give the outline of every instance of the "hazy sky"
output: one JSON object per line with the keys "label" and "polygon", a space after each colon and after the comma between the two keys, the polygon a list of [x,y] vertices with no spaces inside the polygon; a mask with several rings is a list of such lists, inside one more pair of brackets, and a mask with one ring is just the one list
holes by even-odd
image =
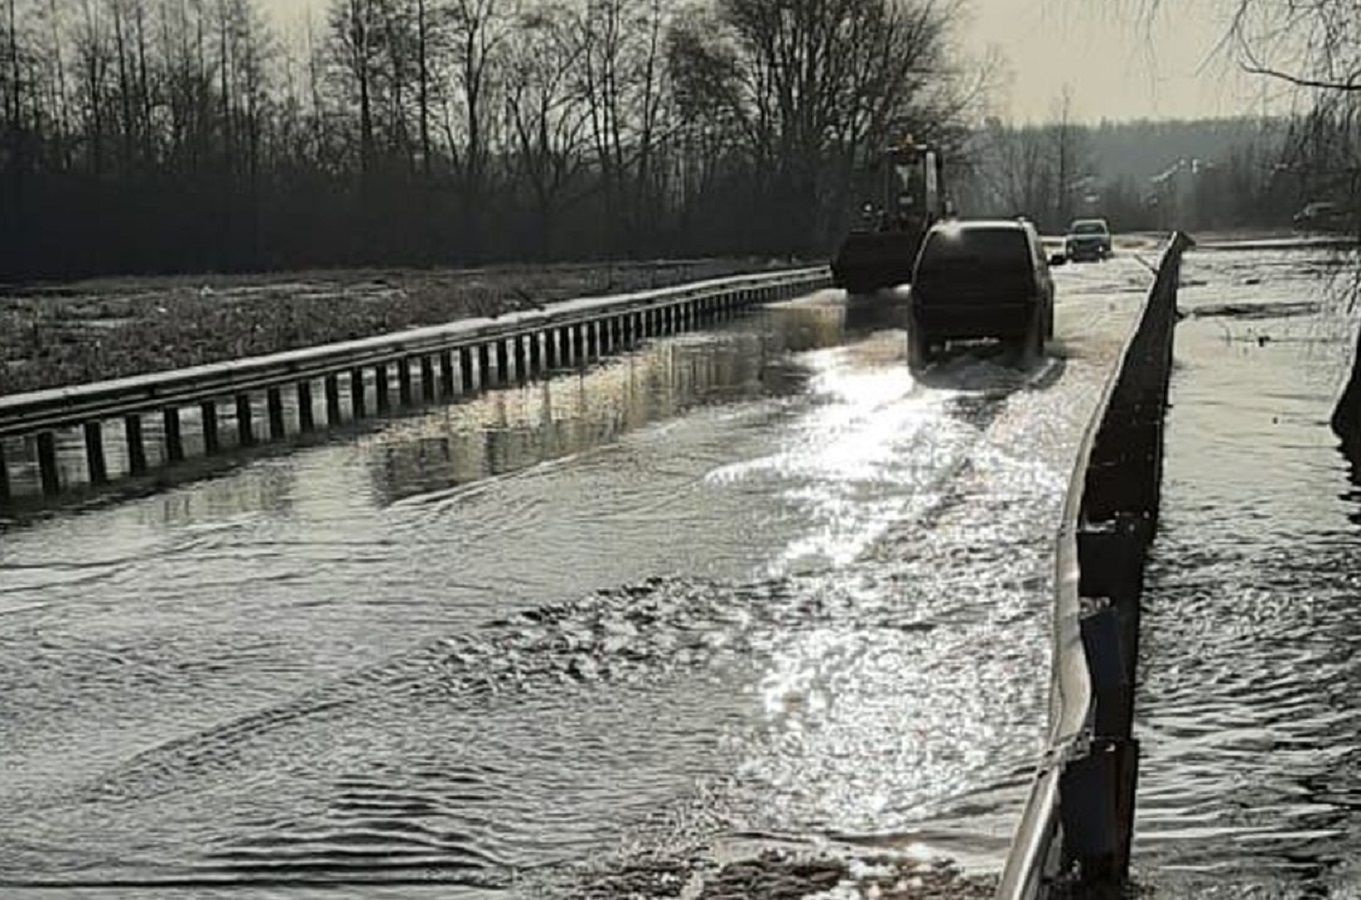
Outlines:
{"label": "hazy sky", "polygon": [[[996,112],[1004,117],[1041,121],[1052,114],[1066,85],[1071,91],[1073,115],[1082,120],[1213,116],[1263,112],[1268,88],[1262,81],[1243,77],[1213,51],[1226,27],[1212,12],[1217,0],[1164,0],[1162,14],[1146,29],[1127,11],[1140,5],[1136,0],[970,0],[972,17],[960,34],[967,51],[981,57],[994,47],[1005,60],[1004,90],[996,99]],[[307,9],[323,10],[327,0],[261,0],[261,5],[284,22],[298,22]]]}
{"label": "hazy sky", "polygon": [[998,49],[1006,61],[1006,96],[998,98],[999,112],[1025,119],[1049,119],[1066,87],[1070,90],[1075,117],[1086,120],[1212,116],[1262,112],[1265,104],[1281,105],[1280,87],[1242,75],[1217,48],[1228,27],[1216,11],[1224,5],[1213,0],[1174,0],[1162,3],[1160,14],[1148,21],[1132,13],[1141,6],[1133,0],[972,0],[973,20],[961,35],[972,53],[983,53],[989,46]]}

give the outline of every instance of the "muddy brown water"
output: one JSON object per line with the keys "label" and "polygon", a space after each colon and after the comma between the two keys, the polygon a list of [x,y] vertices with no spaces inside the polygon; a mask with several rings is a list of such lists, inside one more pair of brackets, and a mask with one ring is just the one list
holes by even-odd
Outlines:
{"label": "muddy brown water", "polygon": [[[865,880],[873,859],[950,857],[967,873],[997,870],[1038,752],[1046,706],[1053,533],[1079,436],[1150,279],[1134,259],[1060,269],[1059,342],[1043,364],[1023,370],[986,347],[962,348],[917,380],[908,372],[898,307],[820,292],[717,329],[653,343],[587,371],[384,422],[366,431],[115,504],[11,524],[0,534],[0,877],[5,896],[303,897],[624,896],[641,882],[658,896],[703,895],[704,875],[778,849],[861,860],[836,869]],[[826,866],[809,868],[809,893],[828,879]]]}

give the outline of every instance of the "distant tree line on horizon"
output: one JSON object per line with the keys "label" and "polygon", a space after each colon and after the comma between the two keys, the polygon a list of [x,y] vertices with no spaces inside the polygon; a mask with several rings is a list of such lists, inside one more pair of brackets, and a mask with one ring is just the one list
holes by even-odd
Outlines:
{"label": "distant tree line on horizon", "polygon": [[1338,128],[1324,109],[1315,109],[1296,118],[1266,117],[1172,121],[1105,122],[1095,126],[1069,121],[1061,109],[1052,123],[1016,127],[992,118],[973,131],[968,145],[971,177],[964,186],[963,208],[999,215],[1027,214],[1049,231],[1062,230],[1074,216],[1103,215],[1119,230],[1290,228],[1293,216],[1310,201],[1330,201],[1345,206],[1355,197],[1349,177],[1340,177],[1347,143],[1338,139]]}
{"label": "distant tree line on horizon", "polygon": [[959,146],[979,91],[977,78],[951,52],[958,0],[703,0],[683,6],[663,0],[331,0],[324,21],[299,41],[285,41],[254,0],[0,0],[0,278],[353,265],[474,264],[501,261],[660,256],[825,254],[848,220],[853,177],[883,145],[907,133],[944,145]]}

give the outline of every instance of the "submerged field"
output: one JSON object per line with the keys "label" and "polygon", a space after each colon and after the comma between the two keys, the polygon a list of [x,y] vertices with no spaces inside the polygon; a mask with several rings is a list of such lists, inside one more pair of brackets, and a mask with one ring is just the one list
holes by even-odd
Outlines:
{"label": "submerged field", "polygon": [[82,383],[265,354],[473,317],[491,317],[581,297],[635,291],[778,267],[778,263],[757,258],[446,270],[355,270],[237,276],[217,275],[111,279],[0,290],[0,395]]}

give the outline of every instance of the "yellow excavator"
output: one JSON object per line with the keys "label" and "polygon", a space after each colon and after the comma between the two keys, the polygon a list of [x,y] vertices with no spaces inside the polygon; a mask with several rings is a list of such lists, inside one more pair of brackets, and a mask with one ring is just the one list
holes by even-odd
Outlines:
{"label": "yellow excavator", "polygon": [[866,294],[910,281],[912,269],[923,237],[933,223],[954,213],[944,196],[942,157],[936,149],[915,143],[909,136],[901,143],[885,149],[871,173],[878,195],[865,200],[861,207],[859,219],[839,247],[831,265],[834,284],[853,294]]}

